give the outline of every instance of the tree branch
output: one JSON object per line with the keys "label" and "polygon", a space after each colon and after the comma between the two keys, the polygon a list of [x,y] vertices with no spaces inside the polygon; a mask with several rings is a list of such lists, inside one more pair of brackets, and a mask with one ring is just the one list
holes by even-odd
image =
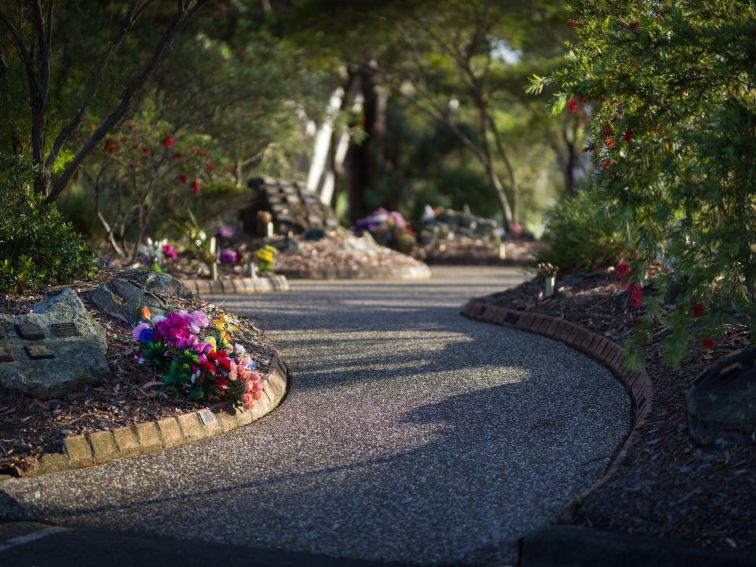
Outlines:
{"label": "tree branch", "polygon": [[178,32],[208,0],[196,0],[192,6],[190,1],[185,4],[179,0],[177,12],[173,20],[164,33],[151,59],[129,83],[123,93],[119,104],[90,136],[78,152],[71,162],[69,162],[61,175],[55,182],[52,190],[46,201],[51,202],[57,198],[83,160],[96,146],[99,142],[121,119],[127,111],[132,99],[167,54],[173,40]]}

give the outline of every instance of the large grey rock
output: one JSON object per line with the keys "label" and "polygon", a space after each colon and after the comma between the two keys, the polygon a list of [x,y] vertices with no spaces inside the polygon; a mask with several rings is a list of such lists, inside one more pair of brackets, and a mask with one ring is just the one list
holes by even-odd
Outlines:
{"label": "large grey rock", "polygon": [[123,272],[122,276],[107,283],[102,283],[95,291],[91,297],[92,303],[101,311],[128,324],[134,324],[139,318],[141,309],[145,306],[156,312],[162,312],[167,306],[166,299],[175,298],[189,299],[194,295],[176,279],[167,274],[148,271],[140,271],[132,270]]}
{"label": "large grey rock", "polygon": [[691,436],[700,444],[755,443],[756,431],[756,348],[751,348],[722,359],[707,369],[697,378],[688,393],[688,423]]}
{"label": "large grey rock", "polygon": [[[0,314],[0,343],[12,360],[0,363],[0,385],[6,388],[15,389],[45,399],[58,396],[98,382],[110,373],[106,357],[107,345],[105,330],[89,314],[74,290],[65,287],[60,293],[48,295],[45,299],[36,304],[32,313],[13,316]],[[25,338],[19,330],[19,325],[36,324],[41,330],[42,338]],[[50,349],[42,354],[51,358],[32,359],[32,350],[40,347]],[[68,333],[60,324],[73,324],[73,333]]]}

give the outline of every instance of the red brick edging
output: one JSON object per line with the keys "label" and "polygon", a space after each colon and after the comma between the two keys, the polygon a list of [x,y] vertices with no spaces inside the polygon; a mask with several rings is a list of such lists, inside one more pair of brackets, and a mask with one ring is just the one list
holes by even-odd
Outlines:
{"label": "red brick edging", "polygon": [[151,453],[186,444],[232,430],[250,423],[268,414],[280,404],[286,394],[289,370],[276,352],[271,363],[271,371],[263,378],[263,399],[256,401],[253,410],[235,410],[232,414],[224,410],[212,411],[207,408],[173,417],[77,436],[70,436],[64,439],[65,452],[45,454],[38,458],[29,469],[22,472],[20,476],[31,476],[107,463],[122,459]]}
{"label": "red brick edging", "polygon": [[633,408],[633,418],[631,430],[623,443],[617,450],[602,477],[587,489],[574,497],[566,507],[559,520],[568,521],[586,497],[606,483],[616,471],[632,444],[639,428],[645,420],[651,409],[652,383],[645,371],[634,371],[624,367],[624,354],[621,346],[585,328],[571,322],[541,314],[514,310],[472,300],[463,308],[463,315],[473,319],[509,327],[546,336],[557,340],[604,364],[625,387],[631,397]]}
{"label": "red brick edging", "polygon": [[286,276],[279,274],[261,277],[255,277],[233,278],[213,280],[205,279],[184,279],[180,282],[191,291],[199,296],[208,295],[241,294],[245,295],[278,291],[289,291],[289,285]]}

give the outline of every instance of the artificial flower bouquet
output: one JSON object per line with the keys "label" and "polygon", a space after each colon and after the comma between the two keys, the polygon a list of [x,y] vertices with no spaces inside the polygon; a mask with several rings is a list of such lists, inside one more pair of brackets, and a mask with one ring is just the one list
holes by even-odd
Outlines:
{"label": "artificial flower bouquet", "polygon": [[273,271],[277,249],[270,245],[266,245],[255,253],[258,263],[258,268],[261,273],[268,273]]}
{"label": "artificial flower bouquet", "polygon": [[222,313],[218,319],[209,321],[205,313],[200,310],[189,313],[183,310],[160,315],[154,315],[145,307],[142,311],[142,319],[133,329],[132,336],[139,344],[138,362],[155,367],[162,374],[164,386],[171,388],[178,394],[196,400],[219,396],[231,399],[235,406],[251,410],[255,400],[261,400],[263,387],[261,374],[256,370],[256,363],[241,344],[232,342],[232,337],[239,329]]}

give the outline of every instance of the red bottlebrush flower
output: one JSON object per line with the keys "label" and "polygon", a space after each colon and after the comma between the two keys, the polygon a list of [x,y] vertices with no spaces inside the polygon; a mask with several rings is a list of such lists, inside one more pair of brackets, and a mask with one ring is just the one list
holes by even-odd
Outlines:
{"label": "red bottlebrush flower", "polygon": [[616,267],[616,271],[620,279],[624,279],[631,270],[630,265],[623,261],[620,261]]}
{"label": "red bottlebrush flower", "polygon": [[591,140],[591,142],[587,144],[583,151],[587,153],[587,152],[591,152],[595,150],[596,149],[596,145],[594,141],[593,143]]}
{"label": "red bottlebrush flower", "polygon": [[632,63],[631,64],[631,68],[634,72],[635,71],[638,69],[638,64],[634,62]]}
{"label": "red bottlebrush flower", "polygon": [[637,30],[640,26],[640,22],[637,20],[633,20],[635,21],[630,22],[629,26],[632,31]]}
{"label": "red bottlebrush flower", "polygon": [[199,150],[198,153],[199,156],[202,157],[206,157],[209,155],[207,151],[203,150]]}
{"label": "red bottlebrush flower", "polygon": [[692,315],[696,320],[702,317],[706,312],[706,306],[700,302],[696,302],[692,307]]}
{"label": "red bottlebrush flower", "polygon": [[195,179],[192,184],[192,189],[195,194],[201,193],[200,192],[201,188],[201,184],[199,180]]}
{"label": "red bottlebrush flower", "polygon": [[631,129],[626,129],[623,134],[623,138],[622,136],[623,141],[630,143],[633,141],[633,133]]}
{"label": "red bottlebrush flower", "polygon": [[572,113],[576,113],[578,111],[579,107],[578,99],[576,97],[572,97],[566,104],[567,109]]}
{"label": "red bottlebrush flower", "polygon": [[181,184],[185,184],[188,182],[188,178],[187,175],[182,174],[180,175],[179,175],[177,179]]}
{"label": "red bottlebrush flower", "polygon": [[170,149],[171,148],[176,144],[176,140],[171,135],[166,133],[162,140],[162,144],[166,149]]}
{"label": "red bottlebrush flower", "polygon": [[602,139],[606,139],[608,137],[612,134],[612,130],[611,126],[607,124],[608,125],[605,125],[600,134],[600,135]]}
{"label": "red bottlebrush flower", "polygon": [[608,160],[603,160],[599,165],[599,166],[601,170],[605,170],[607,169],[615,163],[613,159],[606,159]]}
{"label": "red bottlebrush flower", "polygon": [[627,289],[629,305],[633,308],[640,308],[642,303],[643,297],[643,289],[639,285],[635,283],[631,283]]}
{"label": "red bottlebrush flower", "polygon": [[171,159],[174,160],[181,159],[179,158],[183,157],[182,153],[178,152],[176,152],[172,154]]}
{"label": "red bottlebrush flower", "polygon": [[112,138],[107,138],[104,144],[104,149],[105,153],[110,154],[114,154],[120,152],[120,147]]}
{"label": "red bottlebrush flower", "polygon": [[716,342],[711,337],[707,337],[703,339],[701,343],[703,348],[707,350],[712,350],[716,347]]}
{"label": "red bottlebrush flower", "polygon": [[571,18],[567,20],[567,24],[570,29],[575,29],[581,27],[581,23],[578,21],[574,19]]}
{"label": "red bottlebrush flower", "polygon": [[142,151],[142,153],[146,156],[150,155],[152,153],[149,147],[145,146],[143,146]]}
{"label": "red bottlebrush flower", "polygon": [[605,143],[607,148],[610,149],[614,148],[615,144],[615,139],[611,137],[607,139]]}
{"label": "red bottlebrush flower", "polygon": [[206,170],[209,172],[215,170],[215,166],[212,162],[208,161],[205,164]]}

